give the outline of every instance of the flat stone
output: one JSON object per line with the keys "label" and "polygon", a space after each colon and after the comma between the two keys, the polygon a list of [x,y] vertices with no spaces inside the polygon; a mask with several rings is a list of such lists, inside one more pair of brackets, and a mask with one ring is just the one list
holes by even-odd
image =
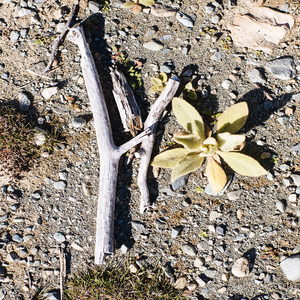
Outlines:
{"label": "flat stone", "polygon": [[232,274],[237,277],[243,277],[248,276],[250,272],[249,268],[249,264],[248,260],[244,257],[241,257],[235,262],[232,268]]}
{"label": "flat stone", "polygon": [[217,270],[213,269],[208,269],[203,272],[206,276],[210,278],[214,278],[216,276],[217,272]]}
{"label": "flat stone", "polygon": [[[59,293],[56,291],[51,291],[53,292],[48,292],[44,294],[43,295],[44,299],[47,300],[59,300],[60,298]],[[54,274],[53,270],[49,270],[50,275],[51,276],[52,275]],[[47,276],[46,277],[50,276],[49,275]],[[46,274],[47,274],[46,272],[45,276]]]}
{"label": "flat stone", "polygon": [[32,10],[27,8],[21,8],[18,12],[18,16],[21,17],[23,17],[31,14],[35,14],[36,13]]}
{"label": "flat stone", "polygon": [[65,242],[66,239],[64,234],[60,232],[58,232],[54,234],[54,238],[57,242],[61,243]]}
{"label": "flat stone", "polygon": [[293,180],[294,183],[297,187],[300,186],[300,175],[296,174],[291,174],[291,176],[290,176]]}
{"label": "flat stone", "polygon": [[174,284],[174,288],[179,289],[184,289],[187,283],[187,280],[185,276],[181,276],[183,277],[179,277]]}
{"label": "flat stone", "polygon": [[211,60],[219,62],[223,61],[224,57],[225,59],[225,54],[223,52],[219,51],[215,52],[211,57]]}
{"label": "flat stone", "polygon": [[192,28],[194,24],[194,22],[192,18],[188,15],[184,13],[181,12],[177,12],[176,15],[176,19],[183,25],[189,28]]}
{"label": "flat stone", "polygon": [[228,79],[224,80],[222,83],[222,87],[227,90],[229,89],[232,83],[232,81]]}
{"label": "flat stone", "polygon": [[299,152],[300,150],[300,143],[298,144],[297,144],[289,149],[291,150],[289,151],[294,152]]}
{"label": "flat stone", "polygon": [[64,190],[66,187],[67,186],[65,182],[63,181],[59,181],[54,183],[54,188],[61,190]]}
{"label": "flat stone", "polygon": [[221,20],[221,16],[219,15],[215,15],[211,17],[211,23],[216,24]]}
{"label": "flat stone", "polygon": [[22,243],[23,241],[23,237],[18,234],[14,234],[12,237],[12,240],[18,243]]}
{"label": "flat stone", "polygon": [[172,228],[171,235],[172,238],[176,238],[180,233],[182,231],[182,227],[178,226],[179,227]]}
{"label": "flat stone", "polygon": [[204,260],[199,258],[196,258],[194,262],[194,267],[199,268],[203,266],[204,264]]}
{"label": "flat stone", "polygon": [[123,244],[120,249],[122,251],[120,252],[124,254],[128,252],[129,248],[125,245]]}
{"label": "flat stone", "polygon": [[205,297],[203,298],[211,299],[214,295],[216,291],[216,288],[214,287],[204,287],[206,288],[202,288],[201,293],[202,291],[202,295]]}
{"label": "flat stone", "polygon": [[20,32],[18,31],[12,30],[14,31],[11,31],[10,37],[10,41],[14,43],[14,42],[18,42],[16,41],[18,40],[20,36]]}
{"label": "flat stone", "polygon": [[206,241],[202,241],[197,244],[197,248],[202,251],[208,251],[209,249],[209,245]]}
{"label": "flat stone", "polygon": [[211,211],[210,216],[209,214],[209,219],[210,221],[214,221],[215,219],[220,218],[223,214],[216,211]]}
{"label": "flat stone", "polygon": [[204,7],[206,8],[204,8],[206,13],[208,14],[212,14],[214,12],[215,8],[215,6],[209,4]]}
{"label": "flat stone", "polygon": [[266,82],[266,78],[265,77],[261,71],[261,70],[254,68],[249,70],[248,70],[247,74],[249,79],[250,79],[251,82],[256,83],[260,83],[264,84]]}
{"label": "flat stone", "polygon": [[86,122],[86,120],[82,118],[76,117],[78,118],[74,118],[72,121],[72,125],[73,123],[74,128],[81,128],[85,126]]}
{"label": "flat stone", "polygon": [[59,89],[57,88],[59,87],[51,87],[44,89],[42,92],[42,96],[47,100],[49,99],[56,94],[57,94]]}
{"label": "flat stone", "polygon": [[281,201],[277,201],[276,204],[277,209],[281,212],[284,212],[286,208],[286,202],[283,200],[279,200]]}
{"label": "flat stone", "polygon": [[241,234],[237,236],[233,239],[234,242],[239,241],[241,241],[247,238],[247,235],[243,233],[244,234]]}
{"label": "flat stone", "polygon": [[193,245],[188,243],[188,244],[183,245],[182,247],[182,251],[186,254],[191,256],[195,256],[197,252],[194,246]]}
{"label": "flat stone", "polygon": [[99,3],[93,1],[89,1],[88,4],[88,6],[91,12],[93,13],[97,13],[102,7],[103,6]]}
{"label": "flat stone", "polygon": [[11,262],[17,262],[19,260],[19,256],[14,252],[10,252],[6,257],[6,261]]}
{"label": "flat stone", "polygon": [[68,110],[62,107],[61,107],[56,106],[52,108],[53,112],[60,115],[63,114],[67,114],[68,112]]}
{"label": "flat stone", "polygon": [[290,280],[295,281],[299,279],[300,277],[300,255],[294,255],[288,258],[287,258],[280,263],[280,266],[284,273],[287,279]]}
{"label": "flat stone", "polygon": [[144,224],[138,221],[132,221],[132,223],[131,223],[133,228],[138,231],[144,233],[146,233],[146,228]]}
{"label": "flat stone", "polygon": [[162,49],[163,49],[164,45],[160,42],[159,41],[151,40],[151,41],[144,43],[143,46],[145,48],[152,51],[158,51]]}
{"label": "flat stone", "polygon": [[161,4],[153,4],[151,7],[151,14],[157,17],[170,17],[175,15],[177,11],[178,10]]}
{"label": "flat stone", "polygon": [[187,184],[188,180],[190,174],[186,174],[188,175],[185,175],[176,179],[176,180],[172,182],[172,187],[174,191],[183,187]]}
{"label": "flat stone", "polygon": [[297,71],[296,70],[296,66],[293,58],[291,57],[285,57],[277,59],[268,62],[265,68],[269,73],[270,71],[271,75],[279,79],[284,80],[289,80],[295,77]]}
{"label": "flat stone", "polygon": [[215,228],[217,234],[223,236],[225,235],[225,230],[224,226],[217,226],[216,229]]}
{"label": "flat stone", "polygon": [[149,37],[153,35],[157,32],[157,27],[153,26],[154,27],[149,28],[146,34],[147,37]]}
{"label": "flat stone", "polygon": [[243,191],[242,189],[238,189],[240,190],[236,190],[228,193],[227,194],[228,199],[233,201],[236,200],[240,199],[240,195],[241,195]]}

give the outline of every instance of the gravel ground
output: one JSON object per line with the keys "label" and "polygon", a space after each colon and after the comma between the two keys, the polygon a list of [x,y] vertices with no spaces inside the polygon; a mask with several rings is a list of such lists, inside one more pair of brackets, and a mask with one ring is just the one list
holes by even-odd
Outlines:
{"label": "gravel ground", "polygon": [[[157,97],[149,92],[152,76],[158,76],[160,70],[179,77],[186,82],[192,79],[199,98],[190,102],[201,112],[206,108],[219,113],[236,102],[247,101],[250,111],[249,118],[243,130],[247,137],[247,145],[244,152],[250,154],[269,170],[269,175],[258,178],[249,178],[229,173],[233,181],[221,195],[211,195],[207,189],[207,179],[202,168],[190,175],[185,186],[178,188],[170,186],[170,170],[163,170],[150,176],[149,185],[154,204],[143,216],[139,212],[139,192],[136,181],[139,163],[136,158],[130,166],[121,165],[117,189],[115,228],[116,259],[126,259],[126,251],[152,265],[160,258],[168,276],[193,299],[299,299],[300,258],[291,256],[300,252],[299,225],[300,209],[298,203],[300,187],[298,147],[300,130],[299,113],[300,90],[296,67],[287,78],[279,78],[267,65],[272,59],[289,56],[285,62],[280,61],[282,68],[290,68],[288,64],[300,66],[298,24],[271,54],[235,47],[230,40],[223,21],[245,6],[243,2],[214,2],[206,7],[208,2],[167,0],[160,2],[188,15],[194,27],[188,28],[177,20],[175,16],[161,18],[153,16],[147,7],[137,16],[124,9],[121,1],[111,1],[106,12],[102,8],[85,27],[88,42],[94,55],[106,96],[116,143],[120,144],[129,138],[122,131],[118,113],[112,97],[108,66],[112,63],[111,52],[114,47],[127,54],[129,59],[144,62],[141,69],[143,85],[134,92],[144,118]],[[66,22],[72,3],[68,1],[23,0],[19,2],[4,0],[0,7],[0,92],[2,104],[17,103],[19,94],[22,89],[32,103],[26,114],[36,122],[39,117],[54,120],[60,124],[66,142],[52,156],[41,158],[38,165],[32,169],[17,183],[2,182],[0,218],[0,299],[27,299],[30,292],[49,284],[54,288],[59,288],[59,258],[58,245],[66,245],[68,275],[94,260],[95,224],[99,174],[99,157],[91,112],[80,67],[80,55],[76,46],[66,40],[60,47],[51,80],[45,77],[30,83],[36,77],[26,70],[38,62],[48,60],[51,50],[52,36],[56,36]],[[155,153],[167,149],[178,126],[170,107],[167,116],[159,126]],[[298,18],[297,5],[283,1],[274,1],[269,4]],[[80,2],[79,21],[98,11],[97,4]],[[153,39],[162,43],[162,49],[155,51],[142,46]],[[262,81],[273,101],[253,85],[253,81]],[[73,97],[80,110],[70,106],[68,97]]]}

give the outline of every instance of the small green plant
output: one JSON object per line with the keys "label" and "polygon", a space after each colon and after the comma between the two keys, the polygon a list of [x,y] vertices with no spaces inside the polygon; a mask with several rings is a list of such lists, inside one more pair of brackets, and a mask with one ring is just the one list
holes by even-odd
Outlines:
{"label": "small green plant", "polygon": [[199,236],[200,237],[208,237],[208,233],[205,231],[200,231]]}
{"label": "small green plant", "polygon": [[273,246],[266,246],[262,251],[262,259],[279,259],[279,250],[274,248]]}
{"label": "small green plant", "polygon": [[35,127],[34,123],[25,116],[18,112],[13,108],[5,106],[0,106],[0,125],[1,129],[0,136],[0,178],[4,173],[10,179],[14,179],[19,177],[22,171],[28,168],[33,160],[41,153],[46,152],[52,152],[58,142],[59,134],[58,126],[53,126],[54,124],[50,123],[46,126],[45,130]]}
{"label": "small green plant", "polygon": [[203,164],[205,157],[209,158],[206,168],[206,173],[210,186],[217,194],[223,189],[227,181],[226,175],[221,165],[221,158],[236,172],[245,176],[259,176],[267,174],[267,171],[254,159],[246,155],[236,152],[242,150],[245,144],[245,135],[233,134],[243,127],[248,116],[248,107],[245,101],[237,104],[229,108],[219,116],[217,124],[217,133],[215,138],[211,136],[212,132],[210,128],[204,123],[202,118],[195,108],[184,100],[179,98],[173,98],[173,111],[178,121],[186,130],[176,133],[173,140],[185,148],[178,148],[165,151],[153,158],[152,166],[160,167],[173,168],[172,174],[171,178],[172,182],[178,178],[196,170]]}
{"label": "small green plant", "polygon": [[195,189],[196,192],[199,193],[203,192],[205,190],[199,186],[198,185]]}
{"label": "small green plant", "polygon": [[150,6],[154,4],[156,2],[153,0],[135,0],[131,1],[128,1],[124,4],[124,8],[127,9],[131,9],[131,11],[135,14],[141,13],[142,7],[141,5],[146,6]]}
{"label": "small green plant", "polygon": [[191,99],[194,100],[198,99],[197,98],[197,95],[194,88],[193,87],[192,82],[190,82],[186,84],[184,88],[184,89],[186,92],[186,96]]}
{"label": "small green plant", "polygon": [[[125,55],[124,53],[120,52],[113,55],[112,54],[112,58],[117,62],[119,68],[123,73],[132,89],[134,90],[141,86],[142,84],[140,68],[142,67],[142,62],[138,61],[134,62],[130,61],[129,60]],[[117,48],[113,48],[113,52],[115,52]]]}
{"label": "small green plant", "polygon": [[95,300],[93,299],[130,300],[142,300],[146,299],[157,300],[161,299],[164,300],[181,300],[186,299],[181,296],[181,292],[175,289],[170,283],[168,279],[165,275],[161,267],[157,266],[152,269],[148,267],[137,269],[135,266],[136,273],[130,272],[130,263],[127,261],[127,265],[117,264],[114,265],[110,264],[104,267],[92,268],[79,273],[71,278],[67,285],[65,292],[65,297],[69,300],[86,299]]}
{"label": "small green plant", "polygon": [[168,78],[167,74],[165,72],[161,72],[158,77],[159,78],[151,77],[152,86],[149,91],[151,93],[155,93],[162,92],[167,84]]}
{"label": "small green plant", "polygon": [[35,44],[43,46],[49,45],[51,42],[51,41],[55,40],[55,36],[49,36],[39,35],[41,36],[36,36],[34,41],[35,43]]}

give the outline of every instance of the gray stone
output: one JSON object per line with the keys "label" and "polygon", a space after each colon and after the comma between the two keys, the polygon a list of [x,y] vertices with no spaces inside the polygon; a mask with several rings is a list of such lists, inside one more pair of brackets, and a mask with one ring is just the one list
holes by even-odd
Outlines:
{"label": "gray stone", "polygon": [[289,151],[294,152],[299,152],[300,150],[300,143],[298,144],[297,144],[289,149],[291,150]]}
{"label": "gray stone", "polygon": [[168,74],[171,73],[172,69],[173,69],[172,66],[170,66],[166,64],[165,64],[161,66],[160,67],[160,72],[164,72]]}
{"label": "gray stone", "polygon": [[228,79],[224,80],[222,83],[222,87],[227,90],[229,89],[232,83],[232,81]]}
{"label": "gray stone", "polygon": [[212,14],[214,12],[215,8],[215,6],[209,4],[205,6],[205,12],[208,14]]}
{"label": "gray stone", "polygon": [[14,252],[10,252],[10,254],[9,252],[6,258],[6,261],[11,262],[17,262],[19,260],[19,256]]}
{"label": "gray stone", "polygon": [[202,291],[202,296],[203,294],[204,298],[208,298],[209,299],[213,297],[216,291],[216,288],[214,287],[205,287],[207,288],[202,288],[201,293]]}
{"label": "gray stone", "polygon": [[188,175],[185,175],[176,179],[176,180],[172,182],[172,186],[173,190],[175,190],[179,189],[183,187],[187,184],[188,180],[190,174],[186,174]]}
{"label": "gray stone", "polygon": [[136,230],[143,233],[146,233],[146,228],[144,224],[138,221],[132,221],[132,227]]}
{"label": "gray stone", "polygon": [[219,15],[214,15],[213,17],[212,15],[211,22],[211,23],[216,24],[221,20],[221,16]]}
{"label": "gray stone", "polygon": [[287,279],[290,280],[295,281],[299,279],[300,277],[300,255],[294,255],[288,258],[287,258],[280,263],[280,267],[281,267]]}
{"label": "gray stone", "polygon": [[97,13],[102,7],[102,5],[98,3],[93,1],[89,1],[88,4],[88,6],[91,12],[93,13]]}
{"label": "gray stone", "polygon": [[50,291],[52,292],[48,292],[44,294],[43,295],[44,299],[47,300],[58,300],[60,299],[59,292],[55,291]]}
{"label": "gray stone", "polygon": [[293,183],[293,182],[292,178],[284,178],[283,181],[284,185],[288,187],[289,186]]}
{"label": "gray stone", "polygon": [[173,36],[169,34],[167,35],[163,35],[159,40],[163,42],[169,40],[173,38]]}
{"label": "gray stone", "polygon": [[171,235],[172,238],[176,238],[180,233],[182,231],[182,227],[178,226],[179,227],[172,228]]}
{"label": "gray stone", "polygon": [[144,43],[143,46],[145,48],[152,51],[158,51],[162,49],[163,49],[164,45],[160,42],[159,41],[151,40],[151,41]]}
{"label": "gray stone", "polygon": [[238,189],[240,190],[236,190],[228,193],[227,194],[228,199],[233,201],[236,200],[240,199],[240,195],[241,195],[243,191],[242,189]]}
{"label": "gray stone", "polygon": [[184,13],[180,12],[177,12],[176,15],[176,19],[183,25],[189,28],[192,28],[194,24],[194,20],[188,15]]}
{"label": "gray stone", "polygon": [[286,208],[286,202],[283,200],[279,200],[281,201],[277,201],[276,204],[277,209],[281,212],[284,212]]}
{"label": "gray stone", "polygon": [[197,244],[197,248],[202,251],[207,251],[209,250],[209,246],[207,242],[206,241],[202,241]]}
{"label": "gray stone", "polygon": [[59,172],[59,176],[61,180],[65,180],[66,181],[68,177],[68,172],[66,171],[61,171],[63,172]]}
{"label": "gray stone", "polygon": [[267,179],[271,181],[275,180],[274,179],[274,177],[272,173],[268,172],[267,175]]}
{"label": "gray stone", "polygon": [[35,199],[40,199],[41,197],[41,193],[38,191],[34,191],[36,192],[32,193],[32,197]]}
{"label": "gray stone", "polygon": [[281,164],[280,167],[281,170],[285,172],[286,171],[289,169],[289,165],[285,164]]}
{"label": "gray stone", "polygon": [[18,15],[19,17],[23,17],[31,14],[35,14],[36,13],[32,10],[27,8],[23,8],[18,11]]}
{"label": "gray stone", "polygon": [[200,258],[196,258],[194,262],[194,267],[199,268],[203,266],[204,264],[204,260]]}
{"label": "gray stone", "polygon": [[64,31],[66,24],[65,22],[61,22],[59,23],[58,23],[55,30],[56,30],[56,32],[60,33]]}
{"label": "gray stone", "polygon": [[266,82],[266,78],[265,77],[259,69],[254,68],[249,70],[248,70],[247,74],[251,82],[256,83],[260,83],[264,84]]}
{"label": "gray stone", "polygon": [[0,222],[4,221],[6,218],[7,220],[8,214],[6,214],[1,216],[0,217]]}
{"label": "gray stone", "polygon": [[219,235],[224,236],[225,234],[225,228],[222,226],[217,226],[216,229],[216,233]]}
{"label": "gray stone", "polygon": [[223,52],[219,51],[215,52],[211,57],[211,60],[215,61],[220,62],[225,58],[225,54]]}
{"label": "gray stone", "polygon": [[293,174],[290,176],[293,180],[294,184],[298,187],[300,186],[300,175],[296,174]]}
{"label": "gray stone", "polygon": [[217,270],[213,269],[208,269],[204,271],[204,273],[207,277],[212,278],[214,278],[216,276]]}
{"label": "gray stone", "polygon": [[10,37],[10,41],[14,43],[14,42],[18,42],[16,41],[18,40],[20,36],[20,32],[19,31],[15,31],[15,30],[11,32]]}
{"label": "gray stone", "polygon": [[268,62],[265,67],[267,71],[271,73],[271,75],[279,79],[284,80],[289,80],[295,77],[297,71],[296,70],[296,66],[293,58],[291,57],[285,57],[277,59]]}
{"label": "gray stone", "polygon": [[65,242],[66,239],[64,234],[60,232],[58,232],[54,234],[54,238],[57,242],[61,243]]}
{"label": "gray stone", "polygon": [[4,290],[0,290],[0,300],[1,300],[5,299],[6,291]]}
{"label": "gray stone", "polygon": [[42,96],[47,100],[49,99],[56,94],[57,94],[58,90],[58,87],[51,87],[44,89],[42,92]]}
{"label": "gray stone", "polygon": [[149,37],[153,35],[157,32],[157,27],[153,26],[154,27],[149,28],[146,34],[147,37]]}
{"label": "gray stone", "polygon": [[82,118],[78,117],[76,119],[75,117],[72,121],[72,125],[73,123],[74,128],[83,128],[85,126],[86,122],[86,120]]}
{"label": "gray stone", "polygon": [[24,111],[24,112],[28,111],[29,108],[31,104],[31,102],[29,98],[26,93],[22,92],[20,92],[18,96],[19,98],[19,104],[20,110]]}
{"label": "gray stone", "polygon": [[64,190],[66,187],[66,183],[63,181],[59,181],[54,183],[54,188],[61,190]]}
{"label": "gray stone", "polygon": [[68,110],[62,107],[59,107],[57,106],[52,108],[53,112],[60,115],[61,114],[67,114],[68,112]]}
{"label": "gray stone", "polygon": [[183,245],[182,247],[182,251],[186,254],[191,256],[195,256],[197,252],[194,246],[193,245],[188,243],[188,244]]}
{"label": "gray stone", "polygon": [[249,268],[249,264],[248,260],[244,257],[241,257],[235,262],[232,268],[232,274],[237,277],[243,277],[248,276],[250,272]]}
{"label": "gray stone", "polygon": [[233,239],[234,242],[239,241],[241,241],[247,238],[246,233],[245,235],[244,233],[239,235]]}
{"label": "gray stone", "polygon": [[18,243],[22,243],[23,241],[23,237],[18,234],[14,234],[12,237],[12,240]]}
{"label": "gray stone", "polygon": [[178,10],[170,7],[167,7],[161,4],[153,4],[151,7],[151,14],[157,17],[169,17],[174,16],[177,11]]}
{"label": "gray stone", "polygon": [[9,74],[10,73],[6,72],[2,74],[1,77],[2,79],[7,80],[9,76]]}
{"label": "gray stone", "polygon": [[211,211],[210,216],[209,214],[209,219],[210,221],[214,221],[215,219],[220,218],[223,214],[216,211]]}
{"label": "gray stone", "polygon": [[25,38],[23,39],[27,38],[28,34],[28,29],[21,29],[20,33],[22,38]]}

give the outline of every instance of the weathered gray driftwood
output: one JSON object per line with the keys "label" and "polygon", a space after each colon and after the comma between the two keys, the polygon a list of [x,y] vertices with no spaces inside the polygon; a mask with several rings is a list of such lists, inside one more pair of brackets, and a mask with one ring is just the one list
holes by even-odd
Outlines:
{"label": "weathered gray driftwood", "polygon": [[[165,108],[177,90],[179,83],[176,79],[171,79],[162,95],[168,100],[160,101],[153,106],[146,121],[147,125],[144,125],[144,131],[126,143],[118,147],[114,143],[109,117],[101,85],[94,61],[84,35],[83,30],[81,26],[70,29],[67,38],[78,46],[81,54],[81,67],[93,114],[98,146],[100,154],[100,175],[99,192],[97,214],[95,250],[95,264],[101,264],[107,254],[113,254],[114,248],[114,222],[115,200],[118,166],[121,155],[141,142],[146,138],[152,135],[155,131],[156,124]],[[147,143],[151,146],[151,150],[145,149],[146,143],[143,148],[147,153],[144,160],[144,168],[148,169],[151,154],[154,141],[154,138]],[[148,160],[148,154],[150,155]]]}
{"label": "weathered gray driftwood", "polygon": [[155,126],[152,126],[152,134],[143,141],[139,151],[136,154],[136,156],[141,158],[140,166],[138,176],[138,185],[141,194],[140,211],[142,214],[146,208],[150,206],[150,198],[149,191],[147,183],[147,174],[150,162],[156,134],[156,125],[160,120],[165,109],[170,102],[174,96],[180,84],[180,80],[176,77],[172,77],[169,81],[166,87],[154,104],[150,111],[146,120],[144,124],[144,128],[148,128],[150,124]]}

